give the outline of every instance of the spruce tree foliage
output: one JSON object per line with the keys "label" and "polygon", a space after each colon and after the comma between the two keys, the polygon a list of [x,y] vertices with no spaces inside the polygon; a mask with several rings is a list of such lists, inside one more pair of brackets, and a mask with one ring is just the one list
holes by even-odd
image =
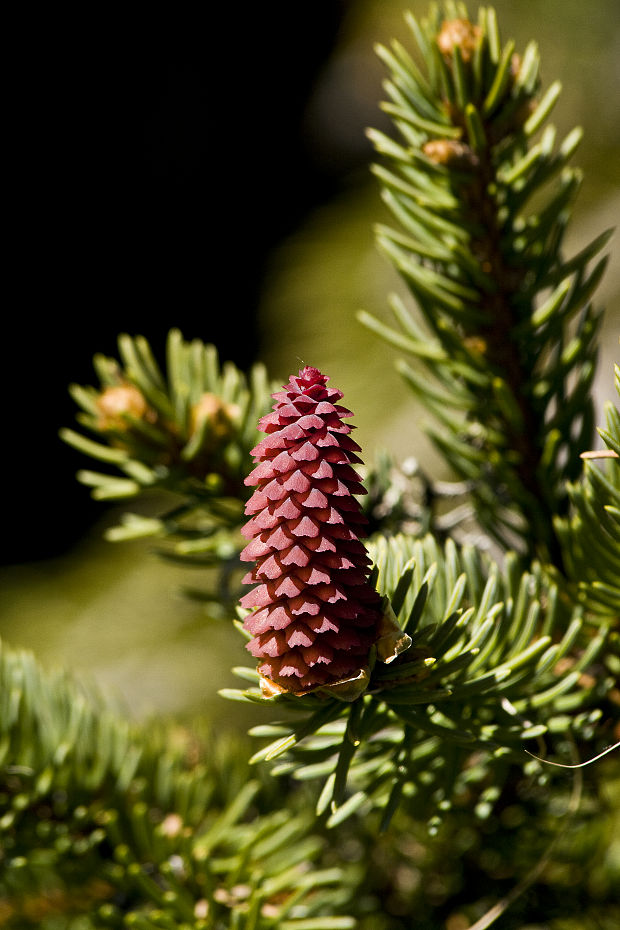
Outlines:
{"label": "spruce tree foliage", "polygon": [[[459,549],[450,541],[442,550],[430,536],[417,540],[397,535],[389,539],[379,536],[370,548],[376,568],[378,590],[389,598],[401,629],[411,637],[411,647],[388,664],[375,662],[366,693],[349,705],[338,699],[264,697],[258,688],[224,692],[233,699],[280,704],[302,718],[253,728],[253,736],[273,738],[252,757],[254,762],[279,759],[274,772],[290,774],[297,780],[318,779],[322,782],[316,813],[329,813],[329,824],[338,824],[360,807],[378,810],[385,829],[402,803],[426,817],[434,828],[458,800],[479,790],[481,798],[490,782],[498,790],[513,764],[531,773],[532,761],[525,751],[547,754],[556,742],[566,747],[569,740],[590,741],[603,714],[600,706],[617,681],[617,662],[606,671],[603,659],[606,644],[613,658],[619,638],[604,625],[592,629],[579,607],[568,611],[538,566],[532,573],[523,572],[515,555],[508,555],[503,572],[472,549]],[[258,681],[258,673],[238,668],[241,677]],[[585,678],[584,672],[595,669],[597,675]],[[547,777],[541,764],[537,774]]]}
{"label": "spruce tree foliage", "polygon": [[415,360],[415,367],[403,359],[396,363],[401,375],[436,421],[428,427],[431,438],[459,478],[468,480],[479,523],[496,542],[557,563],[562,559],[553,520],[567,508],[567,480],[577,480],[581,470],[579,453],[590,446],[594,424],[590,389],[594,373],[600,312],[590,300],[608,259],[599,255],[611,235],[604,232],[575,256],[563,257],[563,240],[582,175],[568,164],[582,136],[577,128],[560,141],[548,118],[560,94],[559,82],[541,88],[538,47],[534,41],[519,55],[512,40],[502,44],[494,9],[481,7],[477,23],[471,22],[464,4],[450,3],[441,8],[435,4],[426,20],[408,19],[423,66],[399,43],[377,49],[389,72],[384,109],[394,123],[396,138],[374,130],[368,131],[381,159],[374,168],[385,202],[399,225],[377,228],[377,243],[405,281],[420,313],[415,315],[397,295],[390,298],[397,330],[362,312],[363,322]]}
{"label": "spruce tree foliage", "polygon": [[[341,912],[350,892],[351,875],[331,862],[325,839],[311,832],[312,824],[299,799],[296,810],[280,808],[276,792],[248,777],[247,764],[233,735],[211,733],[206,727],[158,726],[141,731],[98,696],[63,673],[43,673],[31,654],[3,648],[0,654],[0,798],[2,804],[0,874],[0,926],[54,928],[58,926],[93,927],[178,928],[269,928],[332,930],[354,926]],[[330,914],[330,903],[342,916]]]}
{"label": "spruce tree foliage", "polygon": [[178,330],[170,330],[166,348],[166,372],[162,373],[147,339],[123,334],[118,339],[119,360],[97,355],[93,363],[100,382],[98,387],[71,385],[71,394],[81,409],[77,419],[88,434],[64,428],[60,436],[84,454],[106,465],[108,472],[81,469],[77,478],[92,489],[93,498],[104,501],[130,499],[149,492],[160,495],[158,512],[146,515],[127,512],[119,525],[107,530],[109,540],[120,541],[146,537],[156,539],[161,556],[199,567],[215,566],[219,569],[216,589],[195,590],[196,596],[217,603],[230,601],[229,585],[242,546],[238,531],[243,519],[243,502],[248,496],[244,481],[249,453],[256,439],[256,420],[268,410],[270,388],[264,366],[256,363],[247,376],[230,362],[220,365],[216,347],[196,339],[188,343]]}
{"label": "spruce tree foliage", "polygon": [[[226,698],[265,710],[247,741],[201,722],[138,725],[68,674],[43,671],[33,656],[3,646],[0,655],[0,926],[70,930],[110,927],[257,930],[396,930],[490,924],[509,907],[515,929],[547,915],[549,928],[614,927],[620,920],[617,832],[620,790],[614,745],[620,732],[620,413],[608,402],[601,450],[595,450],[592,388],[600,314],[591,299],[605,266],[606,232],[575,256],[564,257],[562,244],[581,176],[568,163],[580,138],[576,130],[557,145],[548,117],[559,96],[558,83],[542,88],[535,42],[518,55],[512,42],[502,42],[494,9],[481,7],[475,22],[462,3],[447,2],[420,21],[408,15],[413,45],[377,49],[389,72],[385,105],[399,138],[371,130],[379,158],[375,173],[399,228],[379,227],[378,244],[401,274],[416,304],[391,298],[397,329],[363,312],[362,322],[411,358],[396,365],[435,422],[428,430],[456,480],[436,483],[420,467],[396,466],[387,450],[367,473],[369,582],[382,599],[382,636],[370,648],[361,685],[272,693],[252,664],[233,669],[245,687],[223,691]],[[101,501],[153,497],[153,516],[129,514],[107,535],[115,541],[151,535],[165,557],[217,571],[217,587],[202,594],[229,614],[241,593],[239,556],[258,421],[274,425],[271,394],[278,389],[259,364],[246,376],[229,363],[220,366],[216,348],[171,330],[163,373],[144,337],[119,337],[119,360],[96,357],[98,388],[72,387],[83,431],[63,430],[64,439],[105,467],[77,476]],[[461,498],[473,507],[478,527],[467,539],[460,527]],[[254,608],[236,608],[241,645]],[[268,472],[280,452],[272,441],[262,444]],[[570,768],[606,752],[606,757],[583,771]],[[304,441],[316,442],[315,425],[303,422]],[[583,876],[585,860],[595,863],[595,875]]]}

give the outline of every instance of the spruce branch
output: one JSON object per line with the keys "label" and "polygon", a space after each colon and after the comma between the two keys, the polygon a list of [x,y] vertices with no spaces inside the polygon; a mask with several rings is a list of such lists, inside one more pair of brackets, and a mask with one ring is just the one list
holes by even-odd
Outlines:
{"label": "spruce branch", "polygon": [[328,693],[295,697],[287,693],[266,698],[258,687],[260,674],[244,667],[235,671],[255,685],[243,691],[225,689],[223,696],[236,700],[278,705],[301,719],[253,728],[252,735],[272,740],[254,755],[253,762],[277,761],[273,771],[302,781],[318,779],[323,782],[317,809],[333,827],[358,810],[379,810],[385,827],[401,803],[412,804],[416,816],[434,823],[462,797],[490,783],[500,785],[511,764],[530,772],[535,770],[524,751],[533,741],[549,738],[560,743],[568,732],[580,739],[591,739],[602,712],[597,707],[614,684],[612,674],[599,671],[594,677],[583,674],[599,662],[609,635],[603,626],[593,635],[578,608],[567,617],[565,608],[539,568],[523,575],[515,555],[508,556],[505,572],[472,548],[460,548],[450,541],[441,548],[431,536],[421,540],[399,535],[389,538],[379,536],[369,543],[378,591],[389,599],[400,629],[411,638],[411,647],[387,664],[371,661],[371,676],[366,690],[350,704]]}
{"label": "spruce branch", "polygon": [[167,342],[165,374],[161,371],[145,337],[119,336],[119,361],[96,355],[94,365],[100,380],[99,388],[71,385],[71,394],[80,408],[77,419],[90,435],[64,428],[60,436],[82,453],[108,466],[107,472],[83,469],[77,475],[97,500],[122,500],[156,492],[161,515],[123,514],[120,524],[107,530],[107,538],[115,542],[150,536],[159,542],[161,555],[199,566],[217,565],[222,569],[217,597],[228,601],[227,582],[243,544],[238,531],[243,519],[243,502],[248,497],[243,481],[248,453],[254,443],[256,421],[268,408],[270,385],[263,365],[256,364],[247,377],[230,362],[220,366],[216,348],[197,340],[186,342],[177,330],[170,331]]}
{"label": "spruce branch", "polygon": [[580,472],[579,453],[590,446],[594,419],[589,391],[593,379],[600,314],[589,301],[607,262],[598,256],[610,237],[606,232],[569,260],[562,255],[563,238],[581,176],[568,163],[581,137],[577,129],[556,147],[554,129],[546,123],[561,90],[557,82],[540,96],[538,47],[531,42],[521,57],[514,52],[514,43],[501,41],[493,8],[481,8],[477,24],[469,19],[464,3],[433,7],[426,20],[407,19],[422,58],[422,68],[399,42],[377,50],[389,71],[385,109],[400,137],[399,141],[375,130],[368,132],[382,160],[374,169],[399,228],[377,228],[377,243],[405,281],[422,315],[422,326],[397,296],[390,301],[399,328],[389,327],[363,311],[361,321],[415,360],[415,367],[399,361],[398,370],[440,426],[429,425],[430,436],[458,477],[473,483],[472,498],[480,525],[499,544],[562,565],[561,551],[553,517],[567,513],[566,480],[575,480]]}
{"label": "spruce branch", "polygon": [[244,749],[237,739],[202,728],[201,739],[178,725],[135,725],[65,673],[43,672],[31,654],[0,645],[0,923],[12,926],[52,929],[71,926],[123,928],[210,930],[267,930],[276,926],[288,930],[346,930],[355,924],[342,910],[351,893],[352,872],[332,864],[325,841],[311,830],[311,816],[289,796],[290,809],[279,807],[279,794],[249,777]]}
{"label": "spruce branch", "polygon": [[279,703],[302,714],[301,720],[256,728],[254,735],[276,737],[253,756],[253,762],[280,759],[274,771],[302,780],[323,779],[317,810],[334,827],[359,809],[380,809],[386,826],[404,796],[412,797],[432,822],[479,779],[500,785],[511,763],[528,767],[527,742],[547,735],[589,737],[615,681],[608,624],[590,625],[581,605],[574,607],[539,562],[524,572],[516,553],[508,551],[502,568],[474,547],[399,534],[373,536],[364,549],[365,522],[354,496],[365,491],[353,466],[361,462],[347,419],[352,412],[337,402],[343,397],[317,369],[306,367],[274,394],[273,411],[258,422],[266,437],[252,450],[256,466],[245,481],[257,488],[245,507],[250,519],[242,531],[250,541],[241,557],[256,564],[243,581],[257,586],[241,599],[238,627],[248,640],[246,648],[259,660],[257,670],[237,669],[239,675],[257,686],[243,691],[224,689],[223,696],[241,701]]}

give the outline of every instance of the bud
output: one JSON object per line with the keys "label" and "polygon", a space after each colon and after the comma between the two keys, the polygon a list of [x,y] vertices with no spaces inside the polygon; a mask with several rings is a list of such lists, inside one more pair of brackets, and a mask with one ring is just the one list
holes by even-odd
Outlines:
{"label": "bud", "polygon": [[205,421],[207,426],[209,435],[214,439],[219,441],[229,436],[233,430],[233,425],[240,412],[237,405],[227,403],[213,393],[205,392],[193,406],[191,412],[190,428],[192,435],[199,430]]}
{"label": "bud", "polygon": [[[488,343],[486,339],[480,336],[468,336],[463,339],[463,343],[468,350],[476,354],[484,356],[488,350]],[[483,263],[489,265],[489,268],[484,267],[483,270],[491,270],[490,263]]]}
{"label": "bud", "polygon": [[134,385],[128,382],[123,383],[105,388],[97,399],[96,406],[99,413],[98,428],[103,431],[109,430],[126,431],[130,428],[129,417],[138,420],[143,419],[154,423],[157,414],[149,406],[146,399],[140,390]]}
{"label": "bud", "polygon": [[448,167],[459,168],[474,168],[479,164],[479,160],[469,146],[456,140],[440,139],[436,139],[426,142],[423,146],[423,153],[434,162]]}
{"label": "bud", "polygon": [[437,37],[437,43],[441,52],[448,60],[452,59],[453,50],[456,46],[460,49],[461,59],[466,63],[472,59],[481,36],[481,30],[479,26],[473,24],[466,19],[445,20]]}
{"label": "bud", "polygon": [[354,495],[366,493],[352,465],[362,462],[356,454],[360,447],[349,437],[353,427],[342,422],[353,414],[337,403],[343,393],[326,386],[328,379],[316,368],[306,367],[274,396],[273,412],[259,420],[259,429],[268,435],[251,451],[258,464],[244,483],[257,487],[245,509],[251,518],[241,531],[250,540],[240,558],[257,563],[242,581],[258,585],[241,599],[242,607],[253,610],[245,618],[244,627],[253,637],[246,648],[258,659],[267,694],[282,690],[299,693],[356,679],[368,681],[364,674],[370,649],[377,638],[382,615],[382,600],[368,581],[370,561],[360,538],[365,535],[366,520]]}

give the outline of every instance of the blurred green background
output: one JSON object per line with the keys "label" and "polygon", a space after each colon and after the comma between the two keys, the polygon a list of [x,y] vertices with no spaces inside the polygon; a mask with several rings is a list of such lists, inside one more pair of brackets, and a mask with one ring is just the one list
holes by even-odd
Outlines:
{"label": "blurred green background", "polygon": [[[399,458],[413,455],[439,468],[420,428],[424,413],[413,405],[392,367],[396,352],[379,343],[354,320],[360,307],[388,319],[387,294],[403,287],[374,246],[372,226],[384,216],[376,185],[367,168],[373,156],[363,130],[386,125],[378,107],[383,71],[372,45],[396,37],[413,47],[402,16],[405,8],[423,16],[427,2],[357,2],[337,4],[339,15],[310,82],[296,102],[297,136],[305,164],[324,180],[320,195],[269,241],[255,279],[260,283],[244,309],[254,316],[254,333],[239,340],[246,353],[264,361],[273,377],[283,381],[305,363],[320,367],[345,394],[344,401],[354,412],[365,460],[371,462],[376,451],[387,446]],[[199,571],[160,563],[147,543],[112,544],[102,541],[102,532],[126,508],[99,507],[97,520],[68,550],[43,559],[8,560],[1,574],[0,636],[12,645],[30,648],[47,664],[63,665],[92,678],[106,691],[118,696],[135,715],[205,711],[221,722],[245,726],[238,709],[215,695],[218,688],[237,684],[229,667],[247,662],[242,640],[226,619],[208,618],[202,606],[181,596],[183,584],[200,585]],[[575,251],[600,232],[616,224],[620,211],[620,11],[617,0],[602,0],[589,4],[575,0],[499,0],[496,5],[503,38],[515,37],[520,52],[532,37],[540,44],[544,85],[559,77],[564,89],[552,118],[562,136],[578,123],[586,133],[575,160],[586,173],[568,240],[569,251]],[[236,234],[226,247],[191,255],[203,280],[188,336],[212,340],[214,312],[235,318],[245,253],[252,252],[252,236],[260,235],[258,218],[244,217],[243,181],[229,192]],[[620,326],[620,267],[617,236],[610,245],[613,257],[596,299],[608,308],[602,337],[600,367],[596,387],[598,405],[613,397],[613,361],[617,361]],[[244,108],[278,108],[278,99],[244,99],[253,77],[235,55],[235,35],[209,37],[204,54],[222,41],[231,58],[222,64],[222,84],[208,89],[201,105],[209,111],[209,94],[226,96],[237,121],[243,120]],[[155,308],[152,331],[141,319],[142,334],[152,340],[183,319],[183,288],[177,301]],[[58,493],[46,483],[44,469],[37,488],[23,505],[33,536],[46,520],[45,496]],[[68,385],[84,371],[84,339],[74,340],[60,374]],[[73,472],[84,465],[77,453],[65,451],[55,439],[38,453],[52,467],[56,458]],[[229,261],[220,294],[209,290],[210,269],[220,255]],[[228,158],[225,135],[212,126],[211,166]],[[247,139],[245,157],[251,161],[254,145],[269,153],[269,137]],[[54,431],[66,424],[66,409],[45,410]],[[86,507],[87,489],[80,489],[67,506]],[[294,166],[288,165],[287,197],[295,199]],[[292,44],[305,42],[303,23],[286,40]],[[24,432],[33,430],[32,415],[22,416],[18,418]],[[243,90],[231,92],[230,81],[240,72]],[[146,500],[138,506],[146,513],[160,502]],[[52,519],[61,521],[62,492]],[[118,328],[131,328],[134,318],[127,304],[128,321]],[[251,29],[241,14],[236,30]],[[197,175],[202,171],[199,148],[195,150]],[[303,199],[304,174],[299,172],[299,195]],[[122,322],[123,300],[113,306]],[[288,81],[284,65],[280,81]],[[267,35],[258,30],[256,43]]]}

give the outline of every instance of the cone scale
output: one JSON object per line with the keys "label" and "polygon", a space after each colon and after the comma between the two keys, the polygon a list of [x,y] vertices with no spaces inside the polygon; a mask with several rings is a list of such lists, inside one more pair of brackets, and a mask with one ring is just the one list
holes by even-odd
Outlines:
{"label": "cone scale", "polygon": [[361,539],[365,534],[366,519],[355,496],[366,493],[353,466],[361,462],[358,445],[349,437],[353,427],[343,421],[353,414],[338,403],[343,393],[326,385],[329,379],[316,368],[305,367],[274,395],[273,411],[259,420],[258,429],[268,434],[252,451],[256,465],[244,483],[256,488],[246,507],[247,522],[241,532],[250,541],[241,554],[241,560],[256,563],[242,581],[257,585],[241,599],[241,606],[252,611],[245,617],[244,627],[252,636],[246,647],[258,660],[258,670],[264,682],[278,690],[301,693],[355,679],[366,668],[370,649],[377,638],[382,616],[381,598],[368,582],[370,560]]}

